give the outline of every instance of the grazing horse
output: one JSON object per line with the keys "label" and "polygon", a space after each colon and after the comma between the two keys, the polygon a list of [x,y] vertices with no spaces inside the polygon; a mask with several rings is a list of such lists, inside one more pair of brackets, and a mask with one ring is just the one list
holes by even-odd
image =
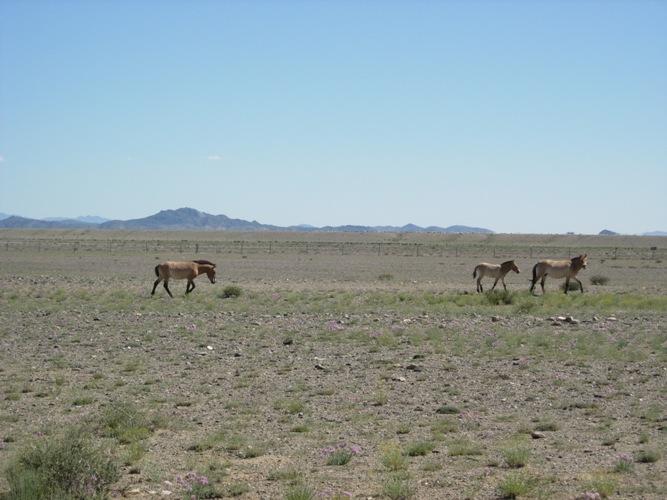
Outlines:
{"label": "grazing horse", "polygon": [[216,282],[215,271],[216,264],[206,260],[195,260],[193,261],[168,261],[155,266],[155,272],[157,279],[154,283],[151,295],[154,295],[156,288],[160,281],[164,281],[164,288],[172,299],[174,297],[168,287],[168,283],[169,279],[187,279],[186,294],[191,292],[195,289],[194,279],[199,275],[205,273],[212,284]]}
{"label": "grazing horse", "polygon": [[509,271],[513,271],[516,273],[520,273],[520,271],[513,260],[504,262],[500,265],[496,264],[481,263],[475,267],[473,274],[474,279],[479,271],[479,278],[477,278],[477,292],[483,292],[481,281],[484,276],[489,276],[495,278],[495,281],[491,289],[492,292],[498,282],[500,279],[506,292],[507,289],[504,278]]}
{"label": "grazing horse", "polygon": [[541,279],[540,284],[544,295],[545,291],[544,284],[547,276],[555,278],[565,278],[565,294],[567,294],[570,280],[573,279],[580,285],[581,293],[584,292],[582,283],[576,276],[579,271],[586,268],[587,264],[587,253],[573,258],[565,260],[546,260],[538,262],[533,268],[532,272],[533,276],[531,281],[530,292],[532,293],[538,279]]}

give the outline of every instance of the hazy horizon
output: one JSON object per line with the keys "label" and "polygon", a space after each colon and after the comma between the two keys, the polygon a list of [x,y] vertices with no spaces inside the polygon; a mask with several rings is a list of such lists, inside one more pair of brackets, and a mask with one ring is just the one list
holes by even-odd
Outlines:
{"label": "hazy horizon", "polygon": [[486,227],[498,233],[595,234],[604,228],[628,235],[667,229],[667,140],[667,2],[642,1],[364,2],[128,2],[47,2],[6,0],[0,6],[0,212],[33,218],[93,215],[122,220],[145,217],[167,208],[192,207],[205,212],[281,226],[397,225]]}

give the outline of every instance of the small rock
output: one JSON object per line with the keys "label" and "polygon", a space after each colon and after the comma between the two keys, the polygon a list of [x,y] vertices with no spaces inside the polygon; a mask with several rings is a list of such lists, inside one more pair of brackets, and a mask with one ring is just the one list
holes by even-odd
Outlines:
{"label": "small rock", "polygon": [[502,319],[498,316],[492,316],[491,318],[492,322],[498,322]]}
{"label": "small rock", "polygon": [[592,321],[596,322],[599,321],[599,317],[597,316],[593,316],[592,319]]}
{"label": "small rock", "polygon": [[318,363],[319,364],[315,364],[315,368],[319,370],[325,370],[325,367],[322,365]]}
{"label": "small rock", "polygon": [[546,437],[547,436],[543,433],[538,431],[534,431],[532,432],[531,433],[531,437],[534,439],[541,439]]}
{"label": "small rock", "polygon": [[172,491],[167,490],[163,490],[159,493],[164,496],[170,496],[172,493]]}
{"label": "small rock", "polygon": [[129,495],[136,495],[141,494],[141,490],[138,488],[133,488],[127,491],[128,496]]}
{"label": "small rock", "polygon": [[206,346],[208,350],[213,350],[213,347],[209,345]]}
{"label": "small rock", "polygon": [[561,322],[562,322],[566,321],[566,317],[564,316],[559,316],[554,319]]}
{"label": "small rock", "polygon": [[238,358],[239,357],[243,356],[240,354],[242,353],[236,352],[235,352],[233,356]]}
{"label": "small rock", "polygon": [[413,364],[410,364],[406,366],[406,369],[409,370],[417,372],[421,372],[422,370],[422,368],[417,365]]}
{"label": "small rock", "polygon": [[607,321],[613,322],[617,321],[617,318],[613,316],[611,316],[606,318]]}
{"label": "small rock", "polygon": [[561,326],[561,323],[557,321],[555,321],[551,323],[551,326]]}
{"label": "small rock", "polygon": [[406,378],[401,376],[397,376],[395,375],[391,377],[391,380],[395,381],[402,382],[406,381]]}
{"label": "small rock", "polygon": [[282,341],[283,345],[292,345],[293,343],[293,339],[289,338],[287,338]]}

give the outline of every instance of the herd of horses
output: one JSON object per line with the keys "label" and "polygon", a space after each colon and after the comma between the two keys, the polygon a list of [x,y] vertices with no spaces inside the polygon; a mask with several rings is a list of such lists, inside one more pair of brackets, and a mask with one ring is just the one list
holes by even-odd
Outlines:
{"label": "herd of horses", "polygon": [[[216,282],[216,264],[206,260],[194,260],[192,261],[168,261],[154,267],[157,278],[154,283],[151,295],[154,295],[156,288],[161,281],[169,296],[174,298],[167,284],[170,279],[178,280],[187,279],[186,292],[187,295],[195,289],[194,279],[201,274],[206,274],[212,284]],[[583,254],[573,258],[562,260],[542,260],[533,266],[530,292],[532,293],[539,279],[543,295],[545,291],[545,281],[547,276],[558,279],[565,278],[564,293],[568,293],[570,280],[575,280],[579,285],[582,294],[584,291],[582,282],[576,277],[579,271],[587,267],[587,254]],[[477,293],[483,293],[483,287],[481,281],[486,275],[495,279],[491,290],[492,292],[500,279],[505,290],[507,290],[504,278],[511,271],[521,273],[513,259],[499,264],[479,263],[473,271],[473,278],[477,278]]]}

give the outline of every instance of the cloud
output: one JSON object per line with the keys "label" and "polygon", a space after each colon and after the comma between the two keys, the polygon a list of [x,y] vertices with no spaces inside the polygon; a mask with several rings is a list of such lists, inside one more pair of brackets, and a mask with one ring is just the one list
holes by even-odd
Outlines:
{"label": "cloud", "polygon": [[224,158],[222,156],[217,154],[212,154],[214,155],[209,155],[207,158],[207,160],[212,161],[220,161]]}

